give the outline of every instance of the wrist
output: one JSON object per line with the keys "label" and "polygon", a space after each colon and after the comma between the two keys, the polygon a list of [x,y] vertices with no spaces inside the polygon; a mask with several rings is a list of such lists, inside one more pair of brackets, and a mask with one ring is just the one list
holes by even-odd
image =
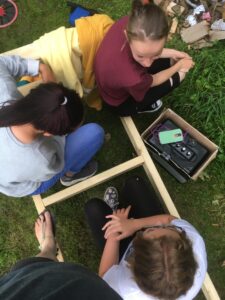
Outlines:
{"label": "wrist", "polygon": [[176,70],[176,72],[179,72],[182,68],[182,64],[180,60],[178,61],[177,62],[174,66]]}
{"label": "wrist", "polygon": [[143,227],[143,225],[141,219],[133,219],[133,232],[135,233],[137,231],[142,229]]}
{"label": "wrist", "polygon": [[106,243],[111,245],[113,245],[111,244],[115,245],[120,243],[120,241],[116,239],[118,235],[112,235],[108,237],[107,236]]}

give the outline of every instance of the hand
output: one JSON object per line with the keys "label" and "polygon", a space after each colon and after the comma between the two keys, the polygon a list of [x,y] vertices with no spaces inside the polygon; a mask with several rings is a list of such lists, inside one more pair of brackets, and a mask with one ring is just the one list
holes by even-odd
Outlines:
{"label": "hand", "polygon": [[130,205],[125,209],[126,208],[118,209],[112,213],[114,214],[112,215],[116,216],[121,219],[128,219],[129,212],[130,212],[131,207]]}
{"label": "hand", "polygon": [[120,240],[132,235],[136,232],[136,230],[134,224],[135,219],[128,219],[128,217],[131,206],[129,206],[125,209],[119,209],[111,215],[106,216],[106,218],[111,218],[111,220],[106,223],[102,229],[102,230],[106,230],[105,233],[104,237],[107,239],[112,237],[116,240]]}
{"label": "hand", "polygon": [[178,72],[180,72],[187,73],[190,69],[194,67],[195,64],[192,59],[186,58],[184,58],[180,60],[176,63],[179,64],[179,68]]}
{"label": "hand", "polygon": [[40,62],[39,69],[43,82],[45,83],[50,82],[56,82],[56,80],[54,74],[49,66],[45,64],[41,63]]}

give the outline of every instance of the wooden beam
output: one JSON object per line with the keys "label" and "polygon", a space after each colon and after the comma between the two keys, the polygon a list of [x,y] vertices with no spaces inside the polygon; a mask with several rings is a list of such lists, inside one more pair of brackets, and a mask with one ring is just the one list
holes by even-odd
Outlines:
{"label": "wooden beam", "polygon": [[44,205],[47,206],[51,205],[69,198],[77,194],[95,186],[104,182],[112,178],[121,174],[137,167],[143,165],[144,161],[142,157],[136,157],[108,170],[94,176],[88,179],[70,187],[66,188],[63,190],[47,197],[42,199]]}
{"label": "wooden beam", "polygon": [[217,292],[213,283],[210,278],[208,273],[207,272],[202,288],[202,290],[206,299],[209,300],[219,300],[221,299]]}
{"label": "wooden beam", "polygon": [[38,213],[39,214],[45,210],[45,207],[41,197],[41,195],[35,195],[33,196],[32,196],[36,209]]}

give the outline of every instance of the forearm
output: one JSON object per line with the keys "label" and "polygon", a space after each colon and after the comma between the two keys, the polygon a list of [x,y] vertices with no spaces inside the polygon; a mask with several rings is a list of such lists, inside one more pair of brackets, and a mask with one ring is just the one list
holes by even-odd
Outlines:
{"label": "forearm", "polygon": [[157,86],[163,83],[171,78],[174,74],[180,70],[180,68],[179,63],[177,63],[175,64],[169,68],[152,75],[153,80],[151,86],[152,87]]}
{"label": "forearm", "polygon": [[40,63],[39,67],[39,71],[41,75],[43,82],[56,82],[55,76],[54,75],[51,69],[47,64],[41,63]]}
{"label": "forearm", "polygon": [[174,49],[164,48],[160,56],[160,58],[170,58],[174,56],[176,52],[176,50]]}
{"label": "forearm", "polygon": [[149,226],[160,225],[164,225],[169,224],[173,219],[177,219],[174,216],[166,214],[162,214],[164,215],[157,215],[144,218],[134,219],[133,220],[133,224],[135,231],[137,231],[141,229]]}
{"label": "forearm", "polygon": [[0,76],[3,77],[7,77],[11,76],[12,78],[19,77],[25,75],[29,75],[34,76],[38,74],[39,66],[39,61],[37,60],[29,59],[25,59],[19,56],[0,56]]}
{"label": "forearm", "polygon": [[181,51],[173,49],[165,48],[164,48],[160,56],[160,58],[170,58],[176,61],[183,58],[189,58],[191,59],[190,55],[188,53]]}
{"label": "forearm", "polygon": [[102,277],[113,265],[118,264],[119,260],[119,246],[120,242],[113,239],[107,239],[106,242],[101,259],[99,269],[99,276]]}

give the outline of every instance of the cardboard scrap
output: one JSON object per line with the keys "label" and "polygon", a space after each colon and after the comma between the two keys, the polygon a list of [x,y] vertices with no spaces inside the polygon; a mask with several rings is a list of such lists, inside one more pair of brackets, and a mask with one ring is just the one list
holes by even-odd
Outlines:
{"label": "cardboard scrap", "polygon": [[178,20],[175,16],[172,20],[172,23],[170,29],[170,33],[173,34],[176,32],[178,24]]}
{"label": "cardboard scrap", "polygon": [[190,44],[195,42],[201,39],[202,39],[208,35],[209,31],[209,26],[207,22],[205,21],[203,21],[195,25],[188,28],[182,30],[181,32],[181,36],[183,41]]}
{"label": "cardboard scrap", "polygon": [[[161,7],[171,21],[170,30],[168,38],[170,40],[177,31],[180,34],[183,41],[188,44],[188,48],[200,49],[207,47],[211,47],[214,45],[213,41],[225,39],[225,29],[223,32],[219,26],[218,28],[220,30],[212,30],[210,25],[221,20],[224,27],[225,21],[225,0],[217,0],[216,2],[212,0],[195,0],[191,3],[196,4],[196,9],[199,8],[200,13],[195,12],[195,9],[190,5],[188,0],[152,0],[156,3]],[[188,16],[193,16],[196,20],[197,24],[192,26],[188,20]]]}
{"label": "cardboard scrap", "polygon": [[174,16],[181,16],[185,9],[183,6],[179,5],[176,3],[172,1],[173,2],[168,3],[170,4],[168,5],[166,10],[168,14],[169,15],[173,17]]}
{"label": "cardboard scrap", "polygon": [[225,39],[225,31],[215,30],[210,30],[209,33],[209,40],[212,42],[217,40],[221,40]]}

